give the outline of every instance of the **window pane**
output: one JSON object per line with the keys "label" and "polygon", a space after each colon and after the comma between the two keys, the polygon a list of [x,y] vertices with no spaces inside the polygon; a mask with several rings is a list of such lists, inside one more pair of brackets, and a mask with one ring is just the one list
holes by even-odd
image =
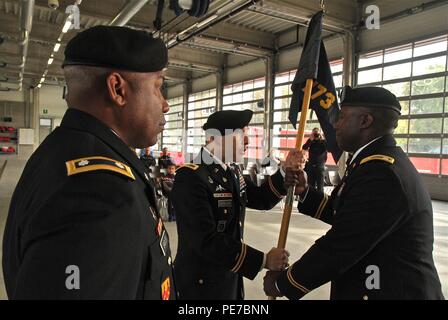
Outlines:
{"label": "window pane", "polygon": [[431,98],[433,99],[428,99],[412,100],[411,103],[411,114],[416,114],[437,113],[441,113],[443,110],[443,98]]}
{"label": "window pane", "polygon": [[257,113],[259,114],[254,114],[252,118],[250,123],[252,124],[256,123],[260,123],[263,124],[264,122],[264,113]]}
{"label": "window pane", "polygon": [[254,84],[254,88],[260,88],[265,87],[265,78],[263,78],[255,80]]}
{"label": "window pane", "polygon": [[358,84],[364,84],[381,81],[382,77],[382,69],[380,68],[376,69],[375,69],[363,71],[358,72]]}
{"label": "window pane", "polygon": [[410,83],[408,82],[398,82],[400,83],[395,83],[391,84],[383,85],[383,89],[384,88],[392,92],[395,96],[400,97],[405,96],[409,96],[410,94]]}
{"label": "window pane", "polygon": [[407,152],[407,139],[405,138],[398,138],[396,139],[397,145],[398,146],[399,146],[404,150],[402,151]]}
{"label": "window pane", "polygon": [[254,100],[263,99],[265,98],[265,90],[264,88],[259,90],[253,91]]}
{"label": "window pane", "polygon": [[232,87],[232,91],[233,93],[242,91],[242,84],[240,83],[236,83],[238,84],[234,84]]}
{"label": "window pane", "polygon": [[441,72],[445,71],[446,57],[447,56],[439,56],[441,57],[437,57],[429,59],[418,61],[413,62],[413,76],[431,74],[429,73]]}
{"label": "window pane", "polygon": [[394,130],[395,134],[407,134],[408,132],[408,127],[409,121],[406,119],[400,119],[398,122],[398,127]]}
{"label": "window pane", "polygon": [[278,97],[279,96],[283,96],[292,94],[290,92],[290,85],[288,84],[289,85],[284,85],[275,87],[274,92],[274,96]]}
{"label": "window pane", "polygon": [[384,60],[385,64],[387,62],[397,61],[410,58],[412,57],[412,44],[408,44],[403,46],[387,49],[385,51]]}
{"label": "window pane", "polygon": [[444,133],[448,133],[448,118],[445,118],[444,121]]}
{"label": "window pane", "polygon": [[320,124],[317,122],[313,122],[307,121],[306,125],[305,126],[305,132],[306,134],[310,134],[315,127],[320,128]]}
{"label": "window pane", "polygon": [[413,164],[420,173],[431,174],[439,174],[440,163],[440,159],[434,158],[426,158],[410,157],[410,159]]}
{"label": "window pane", "polygon": [[331,63],[330,61],[330,66],[332,74],[333,73],[342,72],[343,70],[343,62],[339,61],[338,61],[334,63]]}
{"label": "window pane", "polygon": [[281,99],[275,99],[274,102],[274,109],[285,109],[290,107],[290,98],[283,98]]}
{"label": "window pane", "polygon": [[360,68],[378,64],[380,64],[383,62],[383,58],[382,51],[378,51],[376,52],[365,54],[360,56],[358,64],[358,68]]}
{"label": "window pane", "polygon": [[442,119],[440,118],[431,118],[429,119],[411,119],[410,122],[410,134],[429,134],[440,133],[442,128]]}
{"label": "window pane", "polygon": [[277,74],[275,78],[275,84],[277,84],[284,83],[289,81],[289,72],[284,73],[278,74]]}
{"label": "window pane", "polygon": [[231,95],[229,96],[223,96],[223,103],[224,105],[231,104],[232,102],[232,97]]}
{"label": "window pane", "polygon": [[434,53],[444,51],[448,50],[447,49],[447,38],[447,36],[440,37],[429,39],[415,43],[414,52],[414,57],[424,55],[431,53]]}
{"label": "window pane", "polygon": [[401,115],[409,115],[409,100],[402,100],[404,101],[399,101],[401,106]]}
{"label": "window pane", "polygon": [[253,81],[247,81],[243,83],[243,90],[248,90],[253,89]]}
{"label": "window pane", "polygon": [[443,154],[447,155],[448,153],[448,140],[446,137],[444,140],[443,138],[443,143],[442,154]]}
{"label": "window pane", "polygon": [[253,91],[249,91],[251,92],[247,92],[243,93],[243,101],[249,101],[254,100],[254,98]]}
{"label": "window pane", "polygon": [[440,139],[428,138],[410,138],[409,141],[408,152],[411,153],[419,153],[436,154],[440,154],[440,149],[441,143]]}
{"label": "window pane", "polygon": [[200,136],[204,134],[204,132],[202,128],[201,127],[197,127],[195,128],[189,128],[187,131],[187,136]]}
{"label": "window pane", "polygon": [[342,80],[343,82],[343,76],[341,75],[337,75],[339,76],[333,76],[333,79],[335,87],[342,87],[343,83]]}
{"label": "window pane", "polygon": [[444,91],[444,77],[439,77],[437,78],[433,78],[425,79],[414,81],[412,83],[412,95],[428,94],[435,93],[439,93]]}
{"label": "window pane", "polygon": [[442,170],[441,174],[444,175],[448,175],[448,159],[444,159],[443,161],[442,159]]}
{"label": "window pane", "polygon": [[297,132],[290,123],[286,124],[278,124],[273,126],[273,133],[274,135],[287,134],[296,135],[297,133]]}
{"label": "window pane", "polygon": [[410,62],[408,63],[401,64],[385,67],[384,69],[383,80],[389,80],[408,77],[411,75],[411,64]]}
{"label": "window pane", "polygon": [[182,114],[181,112],[177,112],[179,113],[167,114],[165,116],[165,120],[167,121],[178,120],[182,118]]}
{"label": "window pane", "polygon": [[276,148],[295,148],[295,137],[274,137],[273,140],[273,147]]}
{"label": "window pane", "polygon": [[274,117],[273,121],[276,122],[290,121],[288,119],[288,111],[282,111],[280,112],[274,112]]}

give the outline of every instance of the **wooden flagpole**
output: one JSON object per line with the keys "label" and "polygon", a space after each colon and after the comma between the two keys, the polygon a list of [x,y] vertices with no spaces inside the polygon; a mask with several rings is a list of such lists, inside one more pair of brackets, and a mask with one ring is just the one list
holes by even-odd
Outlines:
{"label": "wooden flagpole", "polygon": [[[304,97],[302,104],[301,113],[298,131],[296,137],[295,150],[301,150],[303,145],[304,136],[306,123],[310,101],[313,84],[313,79],[307,79],[305,88]],[[285,204],[277,246],[277,248],[285,248],[289,226],[292,209],[294,198],[294,193],[295,187],[291,185],[288,189],[285,201]],[[275,297],[268,297],[269,300],[275,300]]]}

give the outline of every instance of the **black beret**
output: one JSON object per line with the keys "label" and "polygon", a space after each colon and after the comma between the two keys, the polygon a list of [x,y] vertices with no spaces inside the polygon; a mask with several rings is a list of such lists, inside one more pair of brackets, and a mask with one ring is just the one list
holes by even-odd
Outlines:
{"label": "black beret", "polygon": [[226,129],[231,129],[233,130],[238,129],[242,129],[250,123],[253,113],[251,110],[246,110],[240,111],[230,110],[222,111],[218,111],[212,114],[208,117],[207,121],[203,126],[203,130],[214,129],[219,130],[223,136],[226,132]]}
{"label": "black beret", "polygon": [[65,59],[61,67],[73,65],[78,65],[102,67],[139,72],[153,72],[160,71],[166,67],[168,58],[167,49],[164,43],[161,39],[155,38],[148,32],[131,29],[126,27],[104,26],[95,26],[79,33],[72,39],[68,43],[65,50]]}
{"label": "black beret", "polygon": [[349,86],[345,86],[341,93],[341,108],[345,106],[355,107],[384,108],[393,110],[401,114],[401,106],[396,96],[386,89],[379,87],[372,87],[352,88]]}

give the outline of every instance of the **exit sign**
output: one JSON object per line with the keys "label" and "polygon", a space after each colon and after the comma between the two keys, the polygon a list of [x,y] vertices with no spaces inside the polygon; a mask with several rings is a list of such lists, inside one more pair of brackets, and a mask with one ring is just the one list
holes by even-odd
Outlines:
{"label": "exit sign", "polygon": [[48,109],[43,109],[43,114],[48,114]]}

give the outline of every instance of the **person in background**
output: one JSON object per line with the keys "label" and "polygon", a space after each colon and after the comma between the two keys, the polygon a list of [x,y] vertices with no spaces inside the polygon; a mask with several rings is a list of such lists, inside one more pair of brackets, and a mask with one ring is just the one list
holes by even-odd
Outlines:
{"label": "person in background", "polygon": [[308,176],[308,185],[313,188],[323,193],[324,182],[325,164],[327,160],[327,145],[320,132],[320,128],[313,128],[312,132],[309,139],[307,141],[303,146],[302,149],[308,151],[308,160],[305,167],[305,171]]}
{"label": "person in background", "polygon": [[163,194],[168,200],[167,207],[168,205],[168,214],[169,216],[168,221],[174,221],[176,220],[174,207],[173,206],[171,197],[171,193],[174,183],[175,177],[176,165],[173,163],[169,163],[166,168],[167,172],[166,174],[161,177],[161,182]]}
{"label": "person in background", "polygon": [[165,169],[167,168],[169,164],[174,163],[174,162],[170,156],[168,154],[168,149],[169,148],[165,147],[162,149],[162,153],[159,159],[158,160],[158,164],[161,168]]}
{"label": "person in background", "polygon": [[145,147],[145,151],[144,155],[141,156],[140,159],[143,163],[149,174],[151,171],[150,167],[156,165],[156,161],[154,157],[153,156],[152,151],[149,146],[146,149]]}

